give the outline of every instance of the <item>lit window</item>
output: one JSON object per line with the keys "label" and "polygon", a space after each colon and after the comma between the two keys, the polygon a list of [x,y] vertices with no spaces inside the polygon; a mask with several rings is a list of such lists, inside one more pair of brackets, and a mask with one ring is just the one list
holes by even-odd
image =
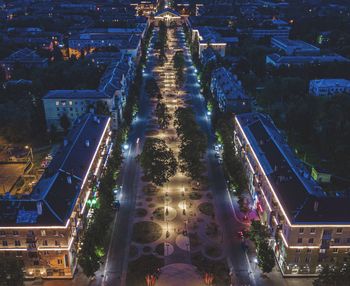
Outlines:
{"label": "lit window", "polygon": [[73,105],[73,102],[71,101],[69,101],[69,105]]}
{"label": "lit window", "polygon": [[334,248],[333,251],[333,253],[338,253],[338,248]]}
{"label": "lit window", "polygon": [[60,105],[59,104],[59,101],[56,101],[56,106]]}
{"label": "lit window", "polygon": [[45,230],[41,230],[41,236],[46,236],[46,231]]}

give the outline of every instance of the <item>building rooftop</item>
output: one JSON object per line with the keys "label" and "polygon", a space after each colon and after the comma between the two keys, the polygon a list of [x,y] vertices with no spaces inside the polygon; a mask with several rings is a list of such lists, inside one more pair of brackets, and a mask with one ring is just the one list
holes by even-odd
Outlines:
{"label": "building rooftop", "polygon": [[297,158],[269,117],[259,113],[247,113],[245,114],[237,115],[236,119],[241,126],[251,146],[261,165],[290,221],[298,224],[313,223],[317,224],[324,223],[333,223],[346,224],[350,222],[350,198],[341,198],[327,197],[320,187],[311,177],[303,163]]}
{"label": "building rooftop", "polygon": [[35,50],[32,50],[28,48],[24,48],[22,49],[17,51],[13,53],[9,56],[1,60],[0,62],[5,63],[5,62],[9,63],[20,62],[26,62],[24,63],[33,62],[47,62],[47,59],[45,58],[40,57]]}
{"label": "building rooftop", "polygon": [[58,150],[53,159],[39,181],[35,186],[31,194],[20,197],[12,196],[8,194],[0,197],[0,227],[9,226],[65,226],[68,219],[71,215],[73,209],[89,173],[91,165],[100,146],[100,142],[104,135],[109,122],[109,117],[87,114],[78,119],[60,149]]}
{"label": "building rooftop", "polygon": [[51,90],[42,98],[45,99],[82,99],[99,98],[103,99],[104,98],[108,98],[108,95],[102,91],[94,90]]}
{"label": "building rooftop", "polygon": [[303,41],[299,40],[294,40],[283,38],[273,37],[272,39],[272,43],[276,43],[280,46],[287,47],[291,47],[304,50],[308,50],[312,51],[317,52],[320,50],[319,48]]}
{"label": "building rooftop", "polygon": [[248,98],[244,91],[244,90],[240,82],[235,75],[234,75],[224,67],[222,67],[213,71],[212,76],[212,78],[215,78],[217,84],[222,90],[224,92],[227,99],[244,99]]}
{"label": "building rooftop", "polygon": [[320,87],[326,87],[343,86],[349,86],[350,88],[350,80],[344,79],[316,79],[310,81],[310,84],[316,85]]}
{"label": "building rooftop", "polygon": [[324,55],[314,56],[282,56],[276,53],[266,56],[271,60],[277,64],[297,64],[318,63],[337,62],[349,62],[350,60],[344,57],[337,54]]}

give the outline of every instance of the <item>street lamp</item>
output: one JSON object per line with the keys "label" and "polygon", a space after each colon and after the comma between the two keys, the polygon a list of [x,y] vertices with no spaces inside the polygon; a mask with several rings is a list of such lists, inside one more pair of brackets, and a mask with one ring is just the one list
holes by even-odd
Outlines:
{"label": "street lamp", "polygon": [[29,150],[31,161],[32,163],[33,159],[33,154],[32,147],[27,145],[26,144],[25,149]]}

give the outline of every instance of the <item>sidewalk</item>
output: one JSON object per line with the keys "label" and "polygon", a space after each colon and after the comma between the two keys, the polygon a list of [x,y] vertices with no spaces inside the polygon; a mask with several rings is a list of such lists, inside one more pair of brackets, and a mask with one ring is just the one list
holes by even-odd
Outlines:
{"label": "sidewalk", "polygon": [[[270,273],[266,274],[262,273],[258,266],[256,262],[256,251],[254,243],[247,239],[248,249],[246,255],[247,259],[249,262],[252,273],[251,274],[254,278],[255,285],[260,286],[282,286],[295,286],[299,285],[306,286],[312,286],[314,278],[284,278],[277,264]],[[246,228],[250,225],[250,221],[255,220],[259,220],[259,216],[255,210],[250,210],[247,214],[241,213],[237,199],[230,193],[231,204],[234,214],[235,219],[238,223],[242,224],[242,228]],[[251,198],[246,196],[247,199],[251,202]]]}

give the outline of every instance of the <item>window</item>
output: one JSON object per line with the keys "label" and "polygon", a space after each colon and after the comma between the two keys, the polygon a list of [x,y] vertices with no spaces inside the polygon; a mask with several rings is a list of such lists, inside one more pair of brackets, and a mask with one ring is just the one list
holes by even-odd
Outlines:
{"label": "window", "polygon": [[0,236],[5,236],[6,235],[5,231],[0,231]]}
{"label": "window", "polygon": [[338,253],[338,248],[333,248],[333,253]]}
{"label": "window", "polygon": [[340,239],[339,238],[335,238],[334,243],[339,244],[340,243]]}
{"label": "window", "polygon": [[8,242],[4,240],[2,242],[3,247],[4,246],[8,246]]}
{"label": "window", "polygon": [[46,236],[46,231],[45,230],[41,230],[41,236]]}
{"label": "window", "polygon": [[313,243],[314,241],[313,237],[312,239],[311,237],[308,241],[308,243]]}
{"label": "window", "polygon": [[337,228],[336,231],[337,235],[338,234],[342,233],[342,228]]}
{"label": "window", "polygon": [[56,101],[56,106],[59,106],[59,101]]}
{"label": "window", "polygon": [[20,251],[16,251],[16,256],[18,257],[22,257],[22,252]]}
{"label": "window", "polygon": [[299,228],[299,234],[303,234],[304,232],[304,228]]}
{"label": "window", "polygon": [[55,241],[55,245],[58,246],[60,245],[58,241],[56,239]]}
{"label": "window", "polygon": [[46,240],[44,240],[43,243],[44,246],[47,246],[48,245],[48,241]]}
{"label": "window", "polygon": [[71,101],[69,101],[69,105],[73,105],[73,102]]}
{"label": "window", "polygon": [[307,253],[311,253],[312,251],[312,249],[307,249]]}
{"label": "window", "polygon": [[311,228],[310,230],[310,234],[315,234],[315,228]]}
{"label": "window", "polygon": [[347,238],[346,242],[349,243],[350,243],[350,238]]}
{"label": "window", "polygon": [[300,257],[299,256],[295,256],[294,261],[295,263],[299,263]]}
{"label": "window", "polygon": [[296,253],[300,253],[301,251],[301,249],[296,249]]}
{"label": "window", "polygon": [[16,236],[20,235],[19,234],[18,231],[13,231],[13,235]]}
{"label": "window", "polygon": [[305,263],[309,263],[311,259],[310,255],[309,257],[308,255],[305,259]]}
{"label": "window", "polygon": [[20,240],[15,240],[15,246],[20,246],[21,244]]}
{"label": "window", "polygon": [[326,253],[326,249],[321,249],[320,248],[319,253],[324,253],[322,254]]}
{"label": "window", "polygon": [[63,263],[62,259],[57,259],[57,264],[61,265]]}
{"label": "window", "polygon": [[33,263],[34,267],[35,266],[39,265],[39,261],[38,260],[34,260]]}
{"label": "window", "polygon": [[297,243],[302,243],[302,238],[298,238]]}
{"label": "window", "polygon": [[60,108],[58,107],[55,109],[58,111],[60,111]]}

